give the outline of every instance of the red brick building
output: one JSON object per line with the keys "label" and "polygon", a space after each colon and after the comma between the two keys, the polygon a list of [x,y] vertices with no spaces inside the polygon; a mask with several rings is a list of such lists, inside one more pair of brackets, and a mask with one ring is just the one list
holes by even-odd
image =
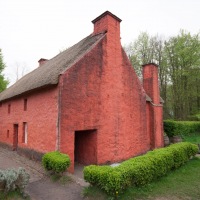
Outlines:
{"label": "red brick building", "polygon": [[152,63],[143,66],[143,87],[120,43],[120,19],[111,13],[107,11],[92,21],[94,25],[94,29],[93,33],[62,53],[49,60],[43,59],[39,60],[40,66],[36,69],[22,78],[13,85],[0,94],[0,140],[1,144],[6,144],[16,150],[34,155],[34,151],[43,153],[51,151],[58,150],[69,155],[72,162],[70,169],[73,173],[75,161],[84,164],[100,164],[117,162],[146,152],[151,149],[163,146],[162,111],[162,102],[160,102],[160,97],[158,83],[158,66]]}

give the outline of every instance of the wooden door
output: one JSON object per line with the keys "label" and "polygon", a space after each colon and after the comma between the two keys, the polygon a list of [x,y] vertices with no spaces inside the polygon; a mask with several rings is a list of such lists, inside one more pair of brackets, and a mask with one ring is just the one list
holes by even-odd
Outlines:
{"label": "wooden door", "polygon": [[18,124],[14,124],[14,128],[13,139],[13,151],[16,151],[18,146]]}

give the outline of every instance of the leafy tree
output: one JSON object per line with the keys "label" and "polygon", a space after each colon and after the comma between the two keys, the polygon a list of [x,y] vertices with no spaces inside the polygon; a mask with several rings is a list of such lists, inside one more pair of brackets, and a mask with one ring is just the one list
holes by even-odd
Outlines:
{"label": "leafy tree", "polygon": [[[168,77],[166,61],[166,56],[164,50],[164,40],[161,36],[155,35],[157,36],[151,36],[146,32],[142,32],[134,42],[126,46],[125,49],[132,64],[137,74],[141,79],[142,77],[142,65],[153,62],[159,65],[159,71],[160,87],[161,95],[165,102],[164,106],[167,107],[167,87]],[[167,109],[165,109],[165,113],[166,116],[168,112]]]}
{"label": "leafy tree", "polygon": [[142,32],[134,42],[125,47],[125,49],[132,64],[136,72],[139,77],[142,77],[142,71],[141,66],[144,64],[151,62],[152,56],[152,49],[150,45],[150,37],[147,32]]}
{"label": "leafy tree", "polygon": [[2,73],[5,68],[6,67],[4,62],[3,61],[3,57],[1,49],[0,50],[0,92],[1,92],[6,89],[7,86],[9,82],[7,82],[9,81],[5,79],[3,74]]}
{"label": "leafy tree", "polygon": [[159,71],[160,87],[161,95],[165,102],[164,107],[164,118],[173,118],[181,120],[187,119],[191,115],[200,112],[200,39],[199,34],[192,35],[188,32],[181,30],[177,36],[171,37],[165,40],[157,35],[155,36],[151,36],[145,32],[141,33],[135,41],[127,46],[125,48],[131,62],[135,69],[135,70],[139,77],[142,77],[141,70],[141,65],[151,62],[153,62],[159,65]]}
{"label": "leafy tree", "polygon": [[200,110],[199,104],[200,96],[199,97],[200,85],[199,87],[200,81],[200,41],[199,34],[192,35],[185,31],[181,30],[178,36],[172,37],[165,43],[165,49],[167,57],[167,63],[170,80],[171,86],[171,90],[173,109],[175,119],[187,119],[189,115]]}

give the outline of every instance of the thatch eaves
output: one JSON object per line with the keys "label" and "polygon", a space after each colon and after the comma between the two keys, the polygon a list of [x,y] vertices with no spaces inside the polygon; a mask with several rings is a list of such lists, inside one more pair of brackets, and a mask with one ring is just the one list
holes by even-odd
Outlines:
{"label": "thatch eaves", "polygon": [[102,34],[94,35],[90,35],[68,49],[62,52],[42,65],[42,66],[37,68],[23,77],[14,84],[4,91],[0,93],[0,101],[3,101],[23,94],[32,91],[36,89],[58,84],[59,79],[59,75],[61,74],[68,69],[79,60],[88,52],[103,38],[106,33],[100,33]]}

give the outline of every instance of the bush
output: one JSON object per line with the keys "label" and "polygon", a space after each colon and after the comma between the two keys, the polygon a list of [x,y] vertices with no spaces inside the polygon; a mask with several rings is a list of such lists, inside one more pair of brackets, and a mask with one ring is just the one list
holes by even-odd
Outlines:
{"label": "bush", "polygon": [[44,167],[47,171],[52,171],[54,173],[61,173],[65,171],[66,171],[66,170],[70,165],[70,159],[68,155],[60,153],[61,152],[55,151],[54,152],[50,152],[45,154],[44,155],[42,158],[42,163]]}
{"label": "bush", "polygon": [[198,114],[195,114],[191,116],[190,115],[188,119],[191,121],[200,121],[200,113],[196,113]]}
{"label": "bush", "polygon": [[122,192],[126,189],[131,186],[145,185],[156,179],[157,179],[165,175],[171,170],[175,169],[181,166],[193,156],[197,153],[198,149],[196,145],[186,142],[174,144],[167,147],[153,150],[142,156],[135,157],[123,162],[117,167],[105,166],[98,166],[94,165],[88,166],[84,168],[84,179],[92,185],[96,185],[110,195],[115,196]]}
{"label": "bush", "polygon": [[178,135],[187,135],[200,131],[200,122],[190,121],[177,121],[169,120],[165,120],[164,123],[164,132],[170,137]]}
{"label": "bush", "polygon": [[12,191],[18,190],[19,192],[23,193],[26,186],[27,186],[30,177],[28,173],[26,173],[24,168],[20,168],[17,170],[14,169],[0,170],[0,190],[6,193]]}

